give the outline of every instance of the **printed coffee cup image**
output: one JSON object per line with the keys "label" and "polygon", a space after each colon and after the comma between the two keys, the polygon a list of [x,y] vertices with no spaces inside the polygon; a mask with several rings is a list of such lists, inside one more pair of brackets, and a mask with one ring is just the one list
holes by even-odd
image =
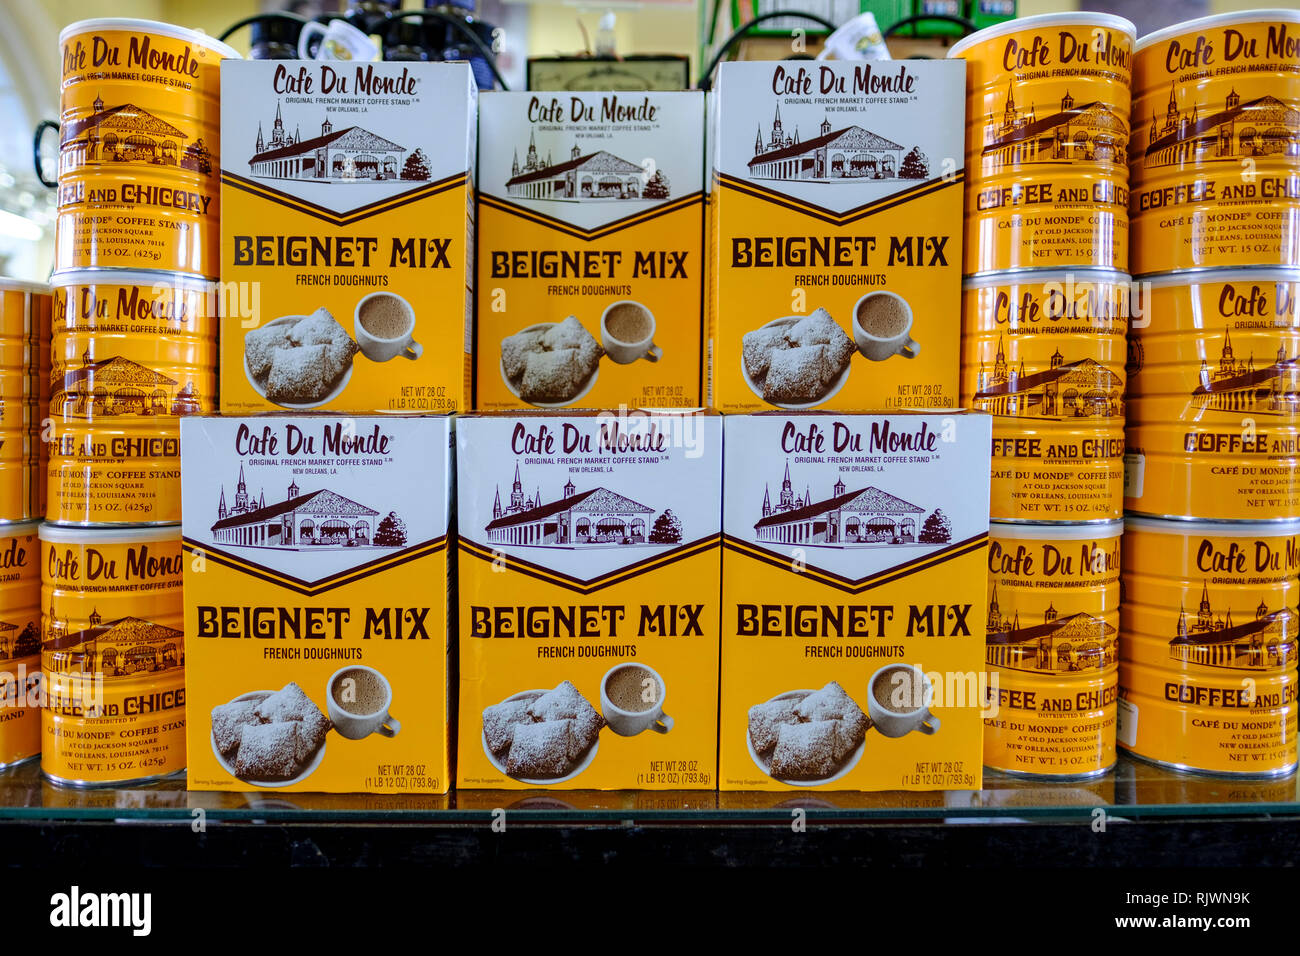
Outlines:
{"label": "printed coffee cup image", "polygon": [[398,356],[412,360],[419,359],[423,353],[423,346],[413,341],[415,322],[415,312],[407,301],[391,292],[376,292],[363,297],[356,307],[354,327],[356,340],[363,355],[374,362],[386,362]]}
{"label": "printed coffee cup image", "polygon": [[601,698],[602,714],[611,731],[621,736],[634,736],[648,729],[664,735],[673,728],[673,719],[663,713],[663,704],[666,691],[662,677],[654,670],[640,663],[623,663],[614,666],[603,676],[601,684]]}
{"label": "printed coffee cup image", "polygon": [[662,350],[652,342],[657,327],[654,316],[643,304],[630,300],[621,300],[610,304],[602,314],[600,322],[602,346],[610,359],[617,364],[629,364],[640,359],[656,362],[662,357]]}
{"label": "printed coffee cup image", "polygon": [[339,734],[347,739],[358,740],[377,732],[386,737],[395,737],[401,730],[401,724],[388,713],[392,703],[392,690],[388,680],[377,670],[361,665],[350,665],[336,671],[327,682],[327,706],[330,718]]}
{"label": "printed coffee cup image", "polygon": [[896,663],[878,669],[869,680],[868,712],[876,729],[885,737],[898,738],[916,730],[929,734],[937,733],[941,723],[928,709],[933,697],[933,687],[929,678],[918,668],[911,665]]}
{"label": "printed coffee cup image", "polygon": [[909,336],[914,318],[912,310],[907,301],[897,294],[886,290],[877,290],[860,297],[853,310],[853,333],[858,350],[871,361],[884,361],[896,354],[907,358],[914,358],[920,353],[920,345]]}

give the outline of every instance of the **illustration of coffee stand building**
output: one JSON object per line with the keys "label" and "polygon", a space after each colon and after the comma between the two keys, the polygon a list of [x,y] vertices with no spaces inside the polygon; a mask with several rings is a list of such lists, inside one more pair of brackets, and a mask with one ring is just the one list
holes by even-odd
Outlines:
{"label": "illustration of coffee stand building", "polygon": [[1002,115],[990,114],[984,130],[984,145],[981,156],[985,174],[996,173],[1005,167],[1026,163],[1088,161],[1124,166],[1127,162],[1128,125],[1107,105],[1100,102],[1077,104],[1068,90],[1062,98],[1059,110],[1038,119],[1034,106],[1019,110],[1015,102],[1013,85],[1009,83]]}
{"label": "illustration of coffee stand building", "polygon": [[335,131],[328,118],[322,122],[320,136],[302,141],[299,133],[287,134],[278,104],[270,140],[265,142],[259,125],[254,155],[248,160],[251,174],[260,178],[337,181],[360,180],[396,180],[403,173],[406,148],[361,127],[354,126]]}
{"label": "illustration of coffee stand building", "polygon": [[1273,155],[1300,156],[1300,111],[1269,94],[1243,104],[1234,88],[1226,95],[1223,110],[1203,112],[1198,103],[1186,112],[1179,111],[1173,82],[1164,122],[1160,123],[1153,111],[1144,164],[1147,168],[1187,165],[1213,161],[1237,161],[1241,158]]}
{"label": "illustration of coffee stand building", "polygon": [[566,547],[645,544],[649,541],[650,519],[654,509],[603,487],[579,493],[571,480],[564,485],[562,498],[544,505],[539,489],[532,498],[525,496],[517,463],[508,506],[503,507],[498,487],[493,506],[493,519],[485,527],[489,542],[531,546],[562,546]]}
{"label": "illustration of coffee stand building", "polygon": [[1060,618],[1053,604],[1049,604],[1042,623],[1021,628],[1018,612],[1010,619],[1002,616],[995,586],[989,602],[986,638],[986,662],[989,666],[1037,672],[1069,672],[1098,669],[1117,662],[1117,629],[1102,619],[1082,612]]}
{"label": "illustration of coffee stand building", "polygon": [[1221,411],[1294,415],[1300,407],[1300,358],[1287,358],[1285,345],[1279,346],[1273,364],[1256,368],[1252,356],[1243,361],[1235,359],[1229,331],[1225,337],[1218,366],[1212,370],[1203,357],[1199,375],[1200,383],[1193,393],[1194,404],[1200,408]]}
{"label": "illustration of coffee stand building", "polygon": [[1105,418],[1121,415],[1122,408],[1123,381],[1116,373],[1090,358],[1066,364],[1059,349],[1049,358],[1050,368],[1044,371],[1026,374],[1023,361],[1018,369],[1010,368],[1006,360],[1002,342],[1000,337],[992,369],[981,363],[976,392],[971,403],[975,408],[1001,416],[1020,416],[1050,418]]}
{"label": "illustration of coffee stand building", "polygon": [[823,119],[818,137],[800,142],[797,131],[792,137],[785,134],[778,104],[769,138],[764,142],[760,124],[754,147],[754,156],[748,163],[749,175],[754,178],[784,180],[882,179],[899,176],[904,147],[857,125],[833,130],[829,119]]}
{"label": "illustration of coffee stand building", "polygon": [[42,668],[56,672],[103,673],[105,677],[124,676],[136,673],[167,670],[184,664],[183,631],[135,617],[125,617],[106,622],[102,621],[97,611],[92,611],[85,629],[69,633],[66,621],[57,617],[51,603],[42,649]]}
{"label": "illustration of coffee stand building", "polygon": [[284,501],[266,505],[264,490],[259,499],[250,499],[241,465],[233,503],[228,506],[222,487],[218,507],[218,520],[210,527],[214,542],[249,547],[285,548],[347,547],[370,546],[373,542],[379,512],[332,491],[324,490],[302,493],[296,482],[291,481]]}
{"label": "illustration of coffee stand building", "polygon": [[925,509],[872,486],[848,492],[842,478],[836,481],[830,498],[814,502],[809,488],[802,497],[795,497],[787,463],[777,502],[773,506],[769,490],[765,488],[761,519],[754,525],[756,540],[786,544],[866,545],[917,543],[918,538],[918,522]]}
{"label": "illustration of coffee stand building", "polygon": [[[646,180],[646,172],[643,167],[602,150],[584,155],[577,144],[572,147],[569,160],[556,164],[552,163],[549,154],[545,161],[540,160],[534,137],[531,136],[524,163],[520,164],[517,153],[513,157],[511,178],[506,183],[507,193],[512,197],[549,200],[574,200],[633,199],[642,198],[643,184]],[[644,198],[667,198],[666,188],[661,195],[650,195],[649,189]]]}
{"label": "illustration of coffee stand building", "polygon": [[61,172],[73,170],[89,163],[124,163],[175,166],[205,174],[211,173],[211,155],[201,139],[185,146],[186,135],[180,130],[133,104],[106,107],[102,98],[96,97],[91,115],[62,126],[59,166]]}
{"label": "illustration of coffee stand building", "polygon": [[[81,367],[64,371],[61,378],[62,386],[51,403],[66,414],[78,416],[152,415],[183,414],[172,398],[178,383],[173,379],[124,357],[114,356],[95,361],[88,350],[83,354]],[[190,382],[184,402],[191,403],[197,399]],[[58,380],[57,367],[54,376]]]}
{"label": "illustration of coffee stand building", "polygon": [[1230,608],[1223,617],[1215,617],[1206,585],[1203,590],[1195,619],[1189,619],[1185,609],[1180,609],[1176,635],[1170,642],[1170,658],[1186,664],[1241,669],[1274,669],[1288,666],[1295,660],[1297,649],[1295,612],[1285,608],[1271,613],[1263,599],[1255,610],[1254,619],[1234,626]]}

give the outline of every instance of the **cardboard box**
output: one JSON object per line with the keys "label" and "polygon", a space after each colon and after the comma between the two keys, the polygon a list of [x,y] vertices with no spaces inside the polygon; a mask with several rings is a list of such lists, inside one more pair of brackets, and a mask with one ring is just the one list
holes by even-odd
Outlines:
{"label": "cardboard box", "polygon": [[696,407],[702,403],[704,258],[703,244],[704,102],[700,92],[493,93],[482,95],[479,149],[479,245],[475,409],[492,410],[538,407]]}
{"label": "cardboard box", "polygon": [[716,142],[713,146],[713,258],[715,270],[712,342],[714,405],[724,412],[820,408],[840,410],[955,407],[958,395],[963,208],[964,63],[957,61],[879,61],[871,62],[734,62],[721,65],[716,86]]}
{"label": "cardboard box", "polygon": [[184,419],[181,436],[187,663],[189,789],[199,790],[406,793],[440,793],[449,788],[447,558],[451,465],[451,420],[446,417],[350,417],[320,416]]}
{"label": "cardboard box", "polygon": [[[342,412],[448,412],[468,408],[473,277],[473,181],[477,92],[468,63],[229,61],[222,66],[222,276],[226,304],[221,336],[221,412],[227,414],[319,408]],[[319,321],[309,328],[298,324],[312,316]]]}
{"label": "cardboard box", "polygon": [[458,420],[458,566],[460,689],[457,788],[707,790],[716,785],[722,435],[721,418],[707,413],[591,413],[471,415]]}
{"label": "cardboard box", "polygon": [[722,790],[776,790],[813,787],[834,790],[974,789],[980,787],[988,532],[990,417],[975,413],[858,415],[768,413],[726,417],[720,780]]}

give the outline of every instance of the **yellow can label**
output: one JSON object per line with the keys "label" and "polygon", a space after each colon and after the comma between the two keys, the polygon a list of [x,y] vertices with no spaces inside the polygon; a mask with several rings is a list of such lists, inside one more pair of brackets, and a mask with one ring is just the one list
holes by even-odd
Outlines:
{"label": "yellow can label", "polygon": [[1117,687],[1121,523],[1082,528],[991,526],[988,559],[989,580],[986,649],[990,694],[998,703],[998,712],[984,720],[984,762],[987,767],[1015,772],[1048,775],[1082,775],[1100,772],[1114,764]]}
{"label": "yellow can label", "polygon": [[54,300],[53,381],[49,510],[45,517],[56,522],[102,524],[175,522],[180,519],[178,417],[191,414],[210,414],[216,411],[216,287],[179,283],[171,276],[136,277],[110,273],[64,273],[57,278]]}
{"label": "yellow can label", "polygon": [[40,754],[41,749],[40,676],[41,615],[40,610],[40,550],[36,524],[0,527],[0,767]]}
{"label": "yellow can label", "polygon": [[1026,18],[971,35],[953,46],[947,56],[961,58],[967,63],[967,166],[974,180],[985,181],[1003,171],[1035,176],[1060,172],[1059,166],[1099,168],[1121,176],[1126,175],[1132,54],[1135,37],[1131,24],[1116,17],[1084,13],[1072,19],[1059,16]]}
{"label": "yellow can label", "polygon": [[47,413],[49,377],[50,291],[47,286],[0,279],[0,521],[24,521],[40,517],[40,489],[45,481],[40,459],[45,450],[41,429]]}
{"label": "yellow can label", "polygon": [[487,410],[578,405],[586,407],[699,407],[702,400],[704,267],[703,143],[704,101],[699,92],[496,94],[484,97],[480,114],[477,335],[475,408]]}
{"label": "yellow can label", "polygon": [[1124,544],[1124,600],[1121,613],[1121,702],[1119,742],[1138,754],[1167,763],[1223,772],[1278,772],[1295,763],[1297,628],[1300,593],[1300,527],[1295,523],[1240,525],[1157,521],[1135,518],[1127,522]]}
{"label": "yellow can label", "polygon": [[1124,369],[1129,293],[1128,277],[1117,273],[1018,273],[967,281],[963,289],[962,404],[994,415],[992,517],[996,520],[1065,521],[1114,519],[1120,517],[1123,467]]}
{"label": "yellow can label", "polygon": [[967,190],[966,206],[965,273],[973,274],[1022,269],[1094,268],[1125,271],[1128,267],[1129,234],[1127,177],[1122,171],[1107,174],[1070,169],[1027,181],[1023,175],[1015,173],[971,183]]}
{"label": "yellow can label", "polygon": [[881,410],[952,408],[957,404],[961,254],[963,62],[898,61],[869,63],[825,62],[810,66],[767,62],[723,63],[717,81],[712,203],[714,208],[712,374],[715,406],[726,413],[773,409]]}
{"label": "yellow can label", "polygon": [[179,529],[136,529],[129,531],[85,532],[44,525],[41,529],[43,633],[40,657],[47,705],[43,711],[42,770],[50,777],[67,782],[112,783],[173,773],[185,767],[185,648],[181,595],[182,556]]}
{"label": "yellow can label", "polygon": [[235,415],[272,410],[356,412],[444,413],[468,408],[473,288],[473,142],[476,93],[467,63],[352,63],[249,61],[223,67],[222,278],[229,297],[221,328],[221,413]]}
{"label": "yellow can label", "polygon": [[726,418],[720,746],[720,787],[724,790],[898,790],[979,789],[986,688],[983,661],[987,546],[987,485],[981,480],[990,418],[976,414],[843,415],[807,413],[730,416]]}
{"label": "yellow can label", "polygon": [[1300,58],[1295,50],[1300,36],[1300,13],[1279,10],[1218,16],[1179,25],[1144,38],[1135,57],[1131,163],[1133,231],[1132,273],[1145,274],[1187,269],[1300,264],[1300,163],[1296,163],[1300,109]]}
{"label": "yellow can label", "polygon": [[722,422],[715,414],[658,412],[471,416],[457,421],[459,656],[460,703],[457,786],[470,789],[714,790],[717,786],[718,668]]}
{"label": "yellow can label", "polygon": [[91,20],[63,31],[57,242],[59,269],[104,268],[157,269],[216,277],[219,264],[219,64],[223,57],[237,57],[235,50],[198,33],[172,28],[162,31],[142,22],[138,28]]}
{"label": "yellow can label", "polygon": [[1268,520],[1297,513],[1300,500],[1300,272],[1281,270],[1212,272],[1190,278],[1174,277],[1141,284],[1144,307],[1134,322],[1130,338],[1127,455],[1125,507],[1137,513],[1221,520]]}

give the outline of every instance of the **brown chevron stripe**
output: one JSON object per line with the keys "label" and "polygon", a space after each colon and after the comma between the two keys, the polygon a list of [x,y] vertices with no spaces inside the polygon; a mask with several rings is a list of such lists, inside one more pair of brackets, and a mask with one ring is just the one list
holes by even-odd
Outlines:
{"label": "brown chevron stripe", "polygon": [[[810,566],[797,573],[802,577],[809,577],[845,592],[855,594],[870,590],[934,567],[982,548],[987,545],[988,533],[982,533],[905,564],[886,569],[864,578],[854,579]],[[761,548],[752,543],[725,534],[724,541],[725,549],[784,570],[790,570],[791,560],[788,556]]]}
{"label": "brown chevron stripe", "polygon": [[337,213],[326,208],[285,194],[248,179],[229,172],[222,172],[222,183],[334,225],[346,225],[422,200],[431,196],[465,184],[468,178],[467,173],[459,173],[388,199],[382,200],[346,213]]}
{"label": "brown chevron stripe", "polygon": [[929,180],[903,191],[840,213],[787,196],[767,188],[724,173],[715,173],[715,180],[719,185],[818,219],[834,225],[845,225],[874,214],[955,185],[960,186],[964,181],[964,171],[958,171],[950,182],[940,178]]}
{"label": "brown chevron stripe", "polygon": [[306,596],[313,596],[374,575],[417,559],[438,553],[448,547],[448,538],[444,535],[429,541],[348,569],[314,583],[295,577],[275,572],[192,538],[183,538],[183,550],[192,554],[201,554],[204,558],[252,577],[287,589]]}
{"label": "brown chevron stripe", "polygon": [[661,204],[653,209],[632,215],[600,227],[585,229],[549,216],[517,206],[507,201],[483,194],[479,195],[479,204],[559,231],[579,239],[588,240],[600,238],[652,220],[703,201],[703,192],[696,192],[673,201]]}
{"label": "brown chevron stripe", "polygon": [[719,544],[720,535],[714,535],[689,543],[666,554],[652,557],[638,563],[620,568],[589,581],[582,580],[501,552],[493,551],[486,546],[463,538],[459,542],[459,551],[494,564],[500,556],[504,556],[508,569],[583,594],[588,594],[622,582],[629,579],[711,550]]}

